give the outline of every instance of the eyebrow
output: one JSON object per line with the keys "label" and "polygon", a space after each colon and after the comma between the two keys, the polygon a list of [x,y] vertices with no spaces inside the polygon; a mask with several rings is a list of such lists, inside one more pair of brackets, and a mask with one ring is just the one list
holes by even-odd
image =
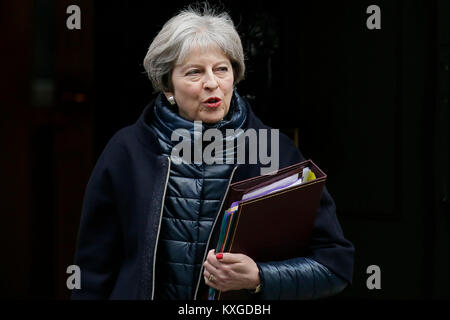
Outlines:
{"label": "eyebrow", "polygon": [[[188,64],[184,66],[180,66],[183,71],[192,67],[201,67],[204,65],[198,64]],[[227,60],[224,60],[220,61],[214,64],[215,65],[224,64],[222,63],[229,64],[231,65],[232,64],[227,61]]]}

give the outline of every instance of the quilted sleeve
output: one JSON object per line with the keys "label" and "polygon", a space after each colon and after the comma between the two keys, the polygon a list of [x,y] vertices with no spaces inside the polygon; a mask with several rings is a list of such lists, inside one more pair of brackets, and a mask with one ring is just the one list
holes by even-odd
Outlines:
{"label": "quilted sleeve", "polygon": [[312,299],[324,298],[339,293],[347,286],[347,282],[335,274],[323,265],[312,259],[304,257],[305,258],[297,258],[276,262],[258,263],[262,285],[262,289],[258,297],[263,300],[279,300]]}

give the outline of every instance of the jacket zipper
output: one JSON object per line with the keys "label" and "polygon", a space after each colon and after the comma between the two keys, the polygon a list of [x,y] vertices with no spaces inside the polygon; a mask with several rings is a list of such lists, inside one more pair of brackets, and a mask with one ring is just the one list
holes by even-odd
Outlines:
{"label": "jacket zipper", "polygon": [[165,184],[162,200],[161,205],[160,215],[158,229],[157,234],[154,251],[153,264],[153,268],[152,289],[152,293],[151,300],[154,300],[155,288],[155,277],[156,261],[156,257],[159,238],[161,225],[162,218],[164,206],[165,198],[167,187],[168,182],[170,174],[171,162],[170,157],[167,157],[168,163],[168,167]]}
{"label": "jacket zipper", "polygon": [[216,215],[214,222],[209,235],[201,266],[199,276],[197,282],[195,293],[193,299],[196,300],[197,298],[198,291],[203,272],[203,261],[205,261],[208,250],[209,244],[211,239],[212,233],[215,227],[218,218],[221,211],[227,194],[232,180],[235,172],[238,167],[239,166],[235,166],[232,172],[224,195],[219,210]]}

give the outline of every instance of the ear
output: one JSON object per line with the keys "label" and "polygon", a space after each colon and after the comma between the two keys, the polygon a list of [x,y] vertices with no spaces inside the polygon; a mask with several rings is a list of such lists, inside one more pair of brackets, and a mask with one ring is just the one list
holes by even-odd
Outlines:
{"label": "ear", "polygon": [[163,91],[163,92],[167,99],[172,96],[174,96],[174,93],[169,91]]}
{"label": "ear", "polygon": [[174,96],[172,92],[170,91],[163,91],[164,94],[167,100],[170,104],[172,106],[176,105],[176,101]]}

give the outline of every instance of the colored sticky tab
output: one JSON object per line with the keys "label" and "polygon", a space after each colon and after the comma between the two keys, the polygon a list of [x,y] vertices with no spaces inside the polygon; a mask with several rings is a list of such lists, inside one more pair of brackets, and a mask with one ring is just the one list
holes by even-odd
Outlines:
{"label": "colored sticky tab", "polygon": [[313,171],[310,170],[309,167],[305,167],[303,170],[302,177],[302,181],[305,182],[312,181],[312,180],[316,179],[316,177]]}

